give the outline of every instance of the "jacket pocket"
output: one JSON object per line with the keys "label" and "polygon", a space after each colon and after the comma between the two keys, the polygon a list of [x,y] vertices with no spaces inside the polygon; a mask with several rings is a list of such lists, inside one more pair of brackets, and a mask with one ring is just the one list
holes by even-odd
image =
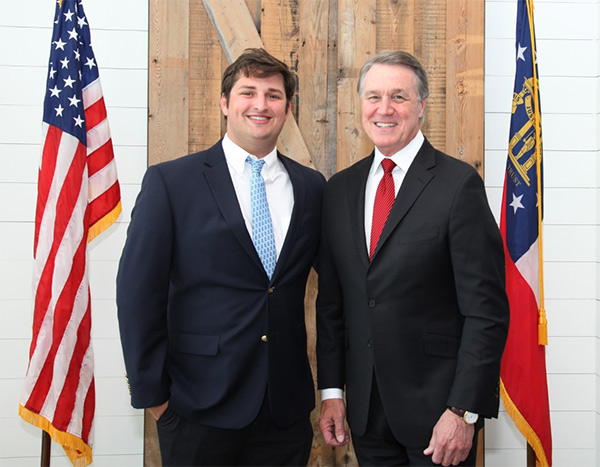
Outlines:
{"label": "jacket pocket", "polygon": [[427,241],[435,239],[439,236],[439,227],[433,227],[425,229],[409,232],[400,232],[395,236],[396,242],[401,244]]}
{"label": "jacket pocket", "polygon": [[218,335],[195,334],[189,333],[174,333],[172,340],[172,347],[174,351],[183,353],[199,355],[213,356],[217,354],[218,352],[220,336]]}
{"label": "jacket pocket", "polygon": [[457,358],[460,345],[460,338],[455,336],[428,334],[423,334],[423,339],[424,353],[427,355],[451,358]]}

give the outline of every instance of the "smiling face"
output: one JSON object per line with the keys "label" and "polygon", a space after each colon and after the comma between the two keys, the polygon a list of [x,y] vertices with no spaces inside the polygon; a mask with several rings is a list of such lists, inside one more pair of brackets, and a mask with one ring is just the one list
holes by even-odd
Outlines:
{"label": "smiling face", "polygon": [[415,75],[410,67],[399,65],[375,64],[370,69],[365,76],[362,85],[361,101],[362,105],[362,123],[364,130],[383,155],[390,156],[402,149],[414,138],[421,126],[421,120],[424,114],[426,99],[419,99]]}
{"label": "smiling face", "polygon": [[267,77],[247,76],[241,74],[233,86],[228,99],[222,94],[220,104],[223,113],[227,118],[227,133],[233,142],[248,152],[258,157],[264,157],[275,148],[278,137],[284,125],[290,110],[290,105],[286,104],[286,98],[282,74],[275,74]]}

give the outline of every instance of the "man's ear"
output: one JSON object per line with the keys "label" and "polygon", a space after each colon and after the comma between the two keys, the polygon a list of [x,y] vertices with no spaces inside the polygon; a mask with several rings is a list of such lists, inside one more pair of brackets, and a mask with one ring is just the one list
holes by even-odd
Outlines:
{"label": "man's ear", "polygon": [[227,99],[224,93],[221,95],[220,102],[220,107],[222,112],[225,117],[227,117],[228,111],[228,104]]}

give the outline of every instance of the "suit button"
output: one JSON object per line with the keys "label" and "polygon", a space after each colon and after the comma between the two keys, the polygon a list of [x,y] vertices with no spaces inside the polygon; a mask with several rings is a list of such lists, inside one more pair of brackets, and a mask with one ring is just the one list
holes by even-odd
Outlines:
{"label": "suit button", "polygon": [[274,287],[270,287],[268,290],[268,294],[272,294],[273,293],[275,289]]}
{"label": "suit button", "polygon": [[367,344],[368,348],[372,348],[372,340],[370,339],[368,339]]}
{"label": "suit button", "polygon": [[368,305],[371,309],[372,308],[376,307],[376,300],[372,299],[370,301],[369,299]]}
{"label": "suit button", "polygon": [[262,337],[261,335],[261,341],[266,342],[268,341],[268,339],[267,335],[263,335]]}

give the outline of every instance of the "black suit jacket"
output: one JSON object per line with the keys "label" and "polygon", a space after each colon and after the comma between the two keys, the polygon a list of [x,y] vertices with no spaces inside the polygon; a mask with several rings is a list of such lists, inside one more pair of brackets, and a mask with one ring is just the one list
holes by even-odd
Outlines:
{"label": "black suit jacket", "polygon": [[237,429],[250,425],[260,409],[267,387],[273,420],[281,427],[288,426],[309,413],[314,406],[313,382],[307,356],[304,305],[306,281],[318,249],[324,176],[278,153],[292,183],[295,202],[289,229],[271,281],[265,273],[244,222],[220,141],[210,149],[148,168],[135,206],[117,277],[117,301],[121,339],[134,408],[156,406],[169,399],[169,407],[180,415],[214,427]]}
{"label": "black suit jacket", "polygon": [[488,417],[497,416],[500,361],[508,329],[509,312],[504,286],[504,256],[499,230],[489,208],[481,178],[471,166],[437,151],[426,140],[407,173],[384,228],[373,259],[369,261],[364,232],[364,203],[366,179],[373,160],[373,154],[331,178],[325,189],[317,307],[319,388],[346,387],[348,421],[354,434],[363,435],[366,428],[372,377],[375,372],[386,415],[396,438],[411,446],[427,445],[435,424],[447,406],[456,406]]}

